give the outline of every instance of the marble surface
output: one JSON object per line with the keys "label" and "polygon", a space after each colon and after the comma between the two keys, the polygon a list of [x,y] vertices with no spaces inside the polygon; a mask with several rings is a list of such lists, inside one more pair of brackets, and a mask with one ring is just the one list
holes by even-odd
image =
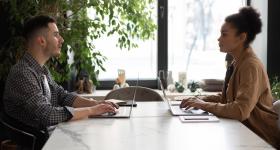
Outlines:
{"label": "marble surface", "polygon": [[164,102],[138,102],[138,106],[134,107],[131,118],[127,119],[88,119],[77,121],[62,123],[58,126],[46,144],[43,149],[48,150],[64,149],[71,150],[155,150],[187,150],[192,149],[196,150],[203,149],[222,149],[227,150],[250,149],[254,150],[261,149],[273,149],[272,147],[242,124],[235,120],[220,118],[220,122],[198,123],[181,123],[178,117],[171,116],[167,107]]}

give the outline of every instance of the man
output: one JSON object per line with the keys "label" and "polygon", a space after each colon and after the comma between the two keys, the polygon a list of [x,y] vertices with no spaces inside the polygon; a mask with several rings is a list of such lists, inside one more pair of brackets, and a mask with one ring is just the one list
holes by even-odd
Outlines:
{"label": "man", "polygon": [[71,120],[76,120],[86,118],[90,115],[99,115],[108,112],[115,112],[115,109],[119,107],[116,104],[108,102],[99,102],[77,96],[66,91],[53,80],[45,64],[51,57],[58,57],[61,52],[61,48],[64,41],[60,35],[57,27],[55,19],[48,16],[36,16],[27,21],[24,26],[24,36],[27,43],[27,50],[22,59],[14,66],[11,69],[7,79],[3,98],[4,110],[7,116],[27,126],[40,130],[45,128],[49,129],[50,127],[59,123]]}

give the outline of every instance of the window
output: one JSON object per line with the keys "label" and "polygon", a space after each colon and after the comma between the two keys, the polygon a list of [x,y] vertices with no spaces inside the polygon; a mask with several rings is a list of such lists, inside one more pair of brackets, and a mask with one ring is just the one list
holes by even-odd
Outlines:
{"label": "window", "polygon": [[125,49],[121,50],[115,46],[115,43],[111,43],[107,41],[118,41],[113,37],[106,37],[106,40],[102,39],[96,40],[95,43],[95,47],[102,50],[102,54],[108,58],[103,66],[106,68],[106,72],[101,72],[99,76],[99,80],[103,81],[110,80],[115,80],[117,76],[117,69],[124,69],[126,72],[126,77],[129,81],[129,79],[137,79],[139,74],[139,78],[146,80],[155,78],[157,73],[157,44],[156,40],[141,41],[137,42],[139,46],[138,48],[134,48],[130,50]]}
{"label": "window", "polygon": [[168,1],[168,70],[172,70],[175,82],[177,80],[178,72],[182,71],[187,73],[187,80],[199,80],[209,78],[224,79],[226,69],[225,64],[225,54],[220,52],[219,49],[217,40],[220,35],[220,28],[224,21],[225,17],[233,13],[236,13],[240,7],[245,6],[245,0],[177,0],[175,1]]}
{"label": "window", "polygon": [[[154,39],[143,41],[140,40],[135,42],[138,44],[138,48],[132,48],[129,50],[125,49],[121,49],[116,46],[118,40],[116,35],[108,37],[105,36],[99,39],[92,41],[96,49],[101,51],[102,55],[108,58],[107,59],[103,66],[106,70],[106,72],[100,72],[99,77],[99,81],[100,79],[102,85],[102,81],[111,81],[111,89],[113,84],[113,83],[118,75],[118,69],[125,69],[126,79],[129,80],[137,80],[139,73],[139,80],[151,80],[156,79],[157,75],[157,30],[154,34],[156,39]],[[154,11],[152,16],[155,24],[157,21],[157,2],[155,2],[152,7]],[[89,17],[94,14],[89,9]]]}
{"label": "window", "polygon": [[139,85],[154,88],[158,87],[156,78],[159,70],[171,70],[175,81],[178,81],[178,72],[187,72],[187,80],[200,80],[206,78],[211,78],[224,79],[226,69],[225,66],[225,54],[220,52],[219,51],[218,42],[217,40],[220,35],[220,28],[224,21],[225,17],[232,13],[236,13],[240,7],[244,6],[250,2],[250,0],[164,0],[155,0],[154,18],[158,25],[158,29],[155,40],[143,41],[138,42],[139,48],[128,50],[121,50],[115,46],[116,37],[106,37],[93,41],[96,46],[96,48],[102,50],[102,54],[108,58],[104,65],[106,72],[101,72],[99,78],[101,85],[98,89],[111,89],[117,76],[117,69],[125,69],[126,73],[127,82],[135,82],[139,75],[140,80]]}

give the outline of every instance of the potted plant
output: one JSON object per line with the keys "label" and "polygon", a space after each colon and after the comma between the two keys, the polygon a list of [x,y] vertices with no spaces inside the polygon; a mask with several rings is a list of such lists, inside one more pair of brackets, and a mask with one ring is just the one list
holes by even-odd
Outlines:
{"label": "potted plant", "polygon": [[198,82],[192,80],[192,82],[191,80],[188,84],[188,88],[189,88],[191,92],[196,92],[197,88],[199,88],[200,87]]}
{"label": "potted plant", "polygon": [[[116,45],[123,49],[129,49],[137,47],[136,39],[146,40],[154,37],[153,33],[155,32],[156,26],[151,17],[152,10],[149,6],[154,0],[140,0],[118,1],[96,0],[81,1],[79,0],[58,0],[60,1],[52,0],[27,0],[23,1],[15,0],[10,0],[8,1],[0,1],[0,9],[4,11],[6,15],[3,20],[8,24],[6,39],[1,45],[0,50],[1,65],[0,67],[1,81],[5,81],[5,79],[11,66],[21,57],[24,51],[24,42],[21,35],[23,22],[28,16],[32,16],[40,14],[45,14],[50,15],[56,18],[58,27],[64,40],[60,58],[51,58],[48,63],[49,68],[55,80],[59,83],[69,81],[71,72],[77,75],[82,71],[86,71],[95,86],[99,84],[97,78],[100,71],[105,71],[103,64],[106,59],[99,50],[95,49],[94,45],[90,41],[100,38],[103,36],[110,36],[116,34],[118,35],[118,41],[116,41]],[[93,19],[88,17],[87,12],[90,7],[95,11],[95,15]],[[73,64],[69,63],[70,59],[71,53],[73,57]]]}
{"label": "potted plant", "polygon": [[185,90],[185,87],[179,82],[175,82],[175,87],[178,92],[181,93]]}

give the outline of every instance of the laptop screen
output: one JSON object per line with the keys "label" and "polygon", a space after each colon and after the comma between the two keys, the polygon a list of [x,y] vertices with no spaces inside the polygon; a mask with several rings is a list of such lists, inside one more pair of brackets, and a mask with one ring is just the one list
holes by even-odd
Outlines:
{"label": "laptop screen", "polygon": [[163,86],[162,82],[160,78],[158,78],[158,81],[160,84],[161,89],[163,93],[164,99],[163,97],[164,101],[166,101],[167,104],[170,109],[171,106],[170,101],[168,99],[166,95],[165,90]]}
{"label": "laptop screen", "polygon": [[160,78],[158,76],[158,81],[160,84],[161,89],[163,93],[164,98],[167,100],[167,98],[164,87],[163,88],[163,84]]}
{"label": "laptop screen", "polygon": [[129,118],[131,115],[133,106],[135,103],[136,95],[138,86],[139,78],[139,74],[138,77],[135,88],[133,97],[132,102],[130,107]]}

